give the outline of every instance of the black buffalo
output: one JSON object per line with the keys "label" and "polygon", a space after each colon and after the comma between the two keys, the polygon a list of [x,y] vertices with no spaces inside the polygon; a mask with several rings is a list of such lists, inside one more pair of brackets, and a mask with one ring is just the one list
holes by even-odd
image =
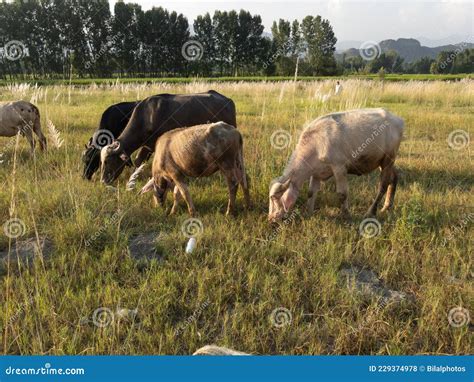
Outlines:
{"label": "black buffalo", "polygon": [[211,90],[204,93],[181,95],[163,94],[150,97],[140,102],[135,108],[127,126],[114,142],[106,147],[101,154],[102,169],[101,180],[108,185],[118,178],[126,164],[131,165],[130,155],[141,147],[153,153],[156,141],[162,134],[175,128],[188,127],[205,123],[222,121],[236,127],[236,113],[234,101],[215,91]]}
{"label": "black buffalo", "polygon": [[[109,107],[103,112],[98,130],[94,134],[86,146],[82,154],[82,160],[84,165],[83,178],[90,180],[100,165],[100,149],[104,146],[112,142],[112,139],[116,139],[123,131],[127,125],[133,112],[139,101],[134,102],[123,102],[115,104]],[[141,162],[149,157],[151,153],[147,148],[139,152],[136,163]]]}

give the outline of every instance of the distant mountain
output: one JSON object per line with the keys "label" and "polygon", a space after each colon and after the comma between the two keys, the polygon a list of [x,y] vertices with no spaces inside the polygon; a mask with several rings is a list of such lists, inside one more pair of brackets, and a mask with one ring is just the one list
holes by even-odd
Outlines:
{"label": "distant mountain", "polygon": [[346,41],[337,41],[336,46],[336,52],[343,52],[347,50],[352,48],[356,48],[358,49],[363,42],[363,41],[348,40]]}
{"label": "distant mountain", "polygon": [[473,42],[472,37],[465,36],[461,35],[453,35],[439,39],[433,39],[421,36],[416,38],[419,42],[420,40],[421,45],[429,47],[436,47],[446,45],[455,45],[461,41],[472,42]]}
{"label": "distant mountain", "polygon": [[[379,44],[381,52],[386,52],[391,50],[396,51],[399,55],[405,59],[405,62],[409,63],[420,59],[424,57],[436,58],[441,51],[452,51],[458,49],[459,47],[468,48],[474,48],[474,44],[461,42],[457,44],[452,44],[433,47],[422,46],[418,40],[412,39],[401,38],[396,40],[390,39],[381,41]],[[356,56],[359,55],[359,49],[355,48],[352,48],[344,51],[346,57]],[[336,53],[336,59],[342,59],[342,53]]]}

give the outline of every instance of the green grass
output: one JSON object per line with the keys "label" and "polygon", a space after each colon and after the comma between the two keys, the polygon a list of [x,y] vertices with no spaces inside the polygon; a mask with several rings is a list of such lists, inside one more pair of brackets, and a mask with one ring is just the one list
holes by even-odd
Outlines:
{"label": "green grass", "polygon": [[[5,86],[12,83],[23,83],[36,84],[40,86],[61,85],[69,85],[82,86],[94,84],[107,84],[122,83],[126,84],[133,83],[145,83],[150,84],[160,82],[172,84],[186,84],[198,81],[209,82],[233,82],[237,81],[254,82],[260,82],[265,81],[272,82],[291,81],[295,77],[270,76],[272,77],[258,76],[245,76],[241,77],[211,77],[207,78],[197,77],[171,77],[153,78],[149,77],[139,78],[83,78],[61,79],[31,79],[31,78],[7,80],[0,80],[0,86]],[[385,74],[385,81],[408,81],[412,80],[419,81],[457,81],[466,78],[472,78],[472,74]],[[331,76],[302,76],[298,77],[298,81],[315,81],[339,79],[358,79],[379,80],[378,74],[367,74],[365,75]]]}
{"label": "green grass", "polygon": [[[25,222],[26,231],[23,237],[47,236],[55,245],[48,259],[39,257],[30,265],[17,264],[14,253],[0,280],[2,351],[8,354],[190,354],[201,346],[212,343],[255,354],[472,354],[472,334],[469,327],[454,328],[448,324],[448,311],[459,305],[473,312],[472,222],[461,224],[473,206],[473,164],[472,145],[456,151],[448,147],[447,138],[451,131],[461,129],[474,136],[473,82],[407,82],[385,83],[351,80],[343,81],[344,92],[323,104],[316,95],[330,93],[335,81],[263,83],[121,84],[113,86],[24,88],[0,89],[0,100],[37,98],[45,131],[47,118],[52,120],[65,142],[59,150],[50,143],[50,151],[30,157],[26,141],[21,137],[17,151],[11,139],[0,138],[4,162],[0,166],[0,223],[8,220],[11,213]],[[97,126],[102,111],[112,103],[164,92],[196,92],[211,87],[236,100],[239,130],[243,133],[246,165],[250,177],[254,209],[244,212],[239,192],[237,218],[223,216],[227,199],[225,180],[218,176],[191,182],[191,192],[204,229],[193,254],[184,254],[187,239],[180,228],[188,216],[183,206],[175,217],[168,217],[163,210],[151,208],[151,195],[140,196],[124,190],[125,173],[116,192],[104,188],[96,179],[92,182],[81,180],[81,150]],[[326,182],[317,203],[322,207],[311,217],[297,218],[277,232],[273,241],[264,241],[275,232],[266,222],[268,183],[280,175],[304,124],[327,112],[353,108],[385,106],[406,120],[406,130],[398,161],[402,174],[393,212],[380,218],[382,233],[373,239],[362,239],[357,232],[363,214],[375,196],[378,174],[350,179],[351,224],[339,218],[335,202],[333,181]],[[337,279],[340,267],[346,263],[366,266],[378,273],[388,287],[408,293],[415,300],[399,306],[378,307],[377,302],[352,293]],[[133,260],[127,252],[127,239],[136,233],[160,233],[160,260],[149,263]],[[139,322],[117,320],[102,329],[82,320],[99,308],[138,308]],[[271,133],[282,128],[292,135],[292,144],[284,150],[275,150],[270,143]],[[273,309],[288,308],[293,318],[290,325],[280,328],[273,326],[270,319]],[[1,231],[0,250],[8,248],[9,240]],[[305,191],[297,204],[304,204]],[[91,246],[84,244],[94,236]]]}

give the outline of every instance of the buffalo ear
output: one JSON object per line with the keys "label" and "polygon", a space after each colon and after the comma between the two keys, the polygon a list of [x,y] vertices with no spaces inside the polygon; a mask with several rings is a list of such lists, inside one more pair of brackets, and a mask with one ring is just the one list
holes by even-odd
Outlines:
{"label": "buffalo ear", "polygon": [[284,183],[278,182],[280,181],[275,181],[272,185],[270,191],[270,197],[274,198],[272,197],[280,198],[283,193],[290,187],[291,181],[289,177]]}
{"label": "buffalo ear", "polygon": [[109,146],[111,150],[111,151],[115,152],[119,152],[121,150],[121,146],[120,141],[115,140],[115,141],[112,142]]}
{"label": "buffalo ear", "polygon": [[126,165],[130,167],[134,166],[133,165],[133,163],[130,157],[124,152],[123,151],[120,155],[120,159],[125,162]]}
{"label": "buffalo ear", "polygon": [[290,185],[286,192],[283,195],[281,199],[282,204],[285,211],[286,212],[288,212],[294,205],[296,201],[298,196],[298,192],[296,190],[293,185]]}

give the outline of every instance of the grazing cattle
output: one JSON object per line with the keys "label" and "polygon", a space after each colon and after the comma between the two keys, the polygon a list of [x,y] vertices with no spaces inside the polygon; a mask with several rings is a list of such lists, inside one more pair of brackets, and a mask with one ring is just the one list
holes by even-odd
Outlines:
{"label": "grazing cattle", "polygon": [[34,105],[25,101],[16,101],[12,102],[0,103],[0,136],[9,137],[13,137],[19,133],[24,136],[25,136],[29,143],[33,153],[35,146],[35,140],[33,136],[33,132],[38,136],[41,150],[46,150],[47,146],[46,137],[42,134],[39,109]]}
{"label": "grazing cattle", "polygon": [[315,200],[321,182],[334,176],[343,214],[349,216],[348,205],[348,191],[347,174],[353,174],[360,175],[369,173],[377,168],[381,168],[381,178],[378,193],[366,215],[375,216],[379,203],[388,189],[383,211],[392,207],[397,183],[397,174],[394,163],[402,137],[404,124],[403,120],[383,108],[377,109],[363,109],[329,114],[313,121],[303,132],[300,137],[296,148],[282,176],[271,183],[269,195],[269,221],[274,222],[281,220],[285,213],[293,207],[303,184],[306,180],[310,178],[309,195],[307,206],[309,215],[313,212]]}
{"label": "grazing cattle", "polygon": [[180,196],[184,198],[191,216],[196,212],[187,186],[185,182],[186,177],[207,177],[220,170],[227,180],[229,195],[228,207],[226,214],[234,213],[236,195],[239,183],[243,189],[246,206],[250,207],[250,200],[243,158],[243,138],[236,128],[224,122],[201,125],[192,127],[175,129],[164,134],[157,140],[152,169],[152,179],[143,187],[140,194],[153,190],[155,202],[160,205],[164,204],[168,189],[174,189],[174,202],[170,214],[175,214]]}
{"label": "grazing cattle", "polygon": [[149,97],[138,104],[135,109],[126,128],[114,142],[101,151],[101,179],[104,183],[109,184],[116,180],[126,164],[131,165],[130,155],[141,147],[146,147],[150,152],[154,150],[156,141],[161,135],[173,129],[206,123],[223,121],[236,127],[236,117],[234,101],[212,90],[207,92],[187,95],[179,95],[165,94]]}
{"label": "grazing cattle", "polygon": [[[115,104],[107,108],[103,113],[100,122],[99,127],[86,145],[82,155],[82,160],[84,165],[83,178],[90,180],[100,166],[100,149],[104,146],[111,142],[111,139],[115,139],[122,133],[129,121],[134,109],[139,102],[123,102]],[[143,161],[148,159],[151,155],[151,151],[144,147],[139,153],[136,160],[137,165],[140,165]]]}

